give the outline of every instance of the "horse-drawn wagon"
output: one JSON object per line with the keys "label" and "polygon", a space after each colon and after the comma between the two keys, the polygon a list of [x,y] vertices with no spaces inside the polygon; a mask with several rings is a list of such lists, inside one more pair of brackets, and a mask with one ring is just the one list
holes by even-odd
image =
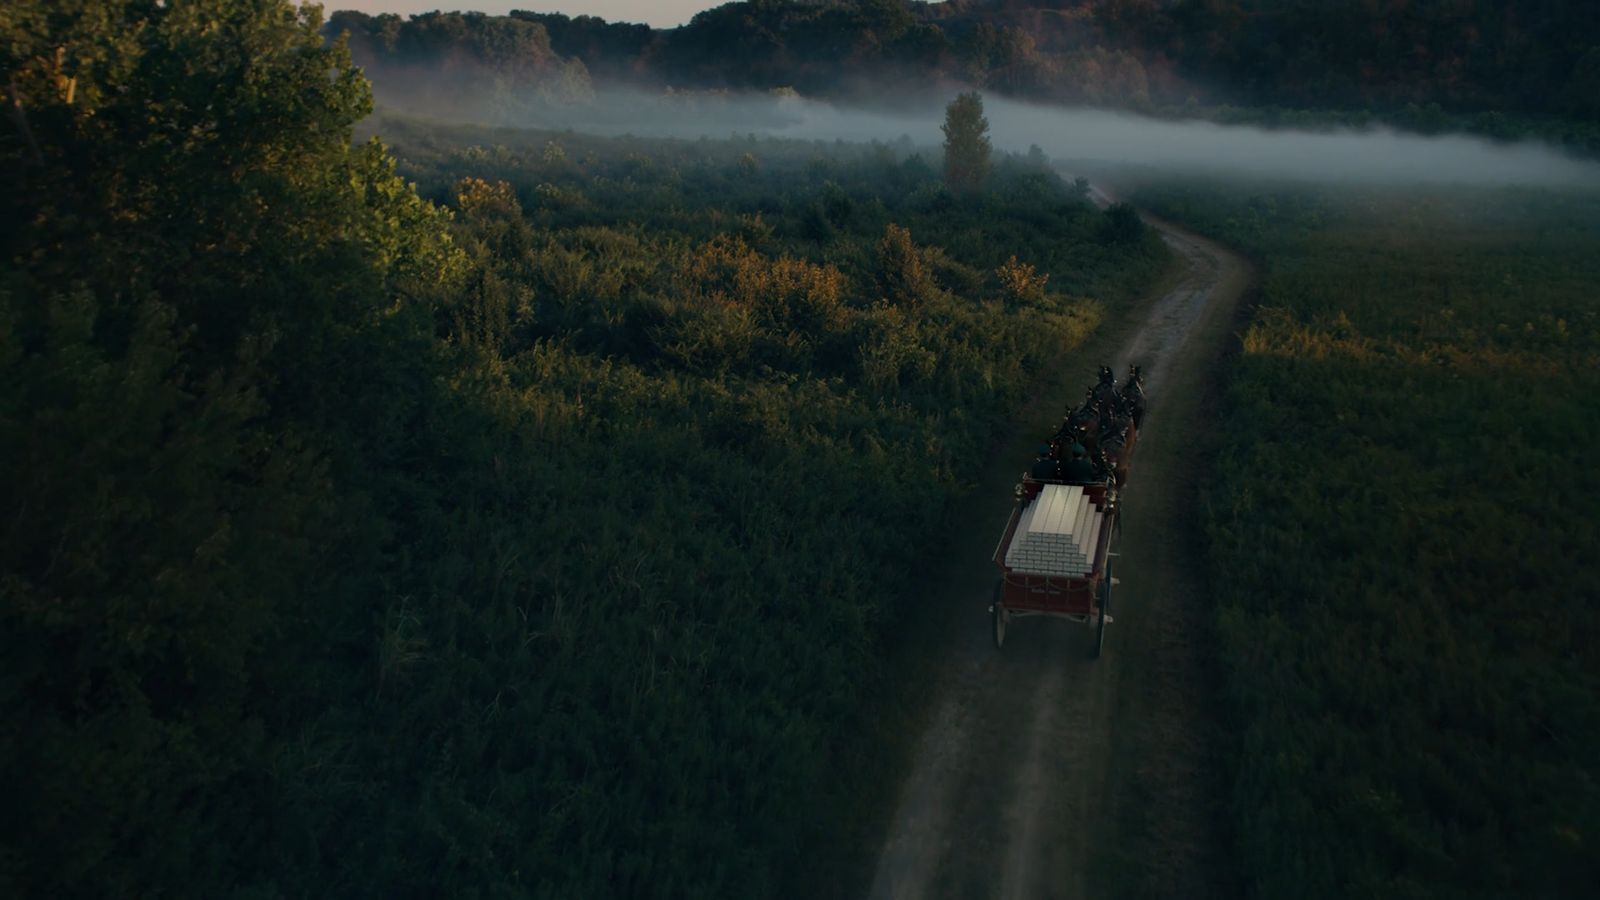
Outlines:
{"label": "horse-drawn wagon", "polygon": [[995,647],[1002,647],[1010,618],[1028,616],[1056,616],[1094,626],[1096,656],[1103,646],[1113,586],[1111,545],[1118,513],[1116,488],[1108,485],[1068,485],[1025,477],[1017,487],[1017,501],[993,557],[1002,574],[994,589],[991,611]]}
{"label": "horse-drawn wagon", "polygon": [[[1016,502],[992,559],[1000,571],[990,608],[995,645],[1002,647],[1010,619],[1031,616],[1053,616],[1087,624],[1095,629],[1095,656],[1101,655],[1110,614],[1112,588],[1118,583],[1112,574],[1112,538],[1118,532],[1119,494],[1127,479],[1129,458],[1137,437],[1134,421],[1143,417],[1143,388],[1138,367],[1133,368],[1124,390],[1098,399],[1093,388],[1083,408],[1070,412],[1047,448],[1053,458],[1070,445],[1078,456],[1086,451],[1076,443],[1086,439],[1092,443],[1102,477],[1086,484],[1026,473],[1015,489]],[[1102,386],[1114,387],[1114,381],[1104,377],[1110,370],[1102,367]],[[1115,444],[1106,438],[1114,433]]]}

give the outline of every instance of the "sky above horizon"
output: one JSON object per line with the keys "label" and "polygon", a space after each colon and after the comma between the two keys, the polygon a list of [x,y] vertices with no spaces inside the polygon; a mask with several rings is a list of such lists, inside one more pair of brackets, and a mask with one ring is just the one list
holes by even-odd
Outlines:
{"label": "sky above horizon", "polygon": [[355,10],[370,14],[392,13],[405,16],[437,10],[452,11],[474,11],[502,15],[516,9],[538,12],[560,12],[570,16],[591,15],[611,21],[645,23],[657,28],[670,28],[686,23],[695,13],[721,5],[729,0],[453,0],[327,0],[322,0],[326,14],[341,10]]}

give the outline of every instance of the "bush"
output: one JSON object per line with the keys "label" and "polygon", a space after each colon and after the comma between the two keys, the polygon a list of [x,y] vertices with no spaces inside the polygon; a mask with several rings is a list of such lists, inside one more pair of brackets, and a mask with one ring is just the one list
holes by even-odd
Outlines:
{"label": "bush", "polygon": [[1600,265],[1584,237],[1600,223],[1600,199],[1491,191],[1310,194],[1248,184],[1212,189],[1150,187],[1141,199],[1237,241],[1264,260],[1265,281],[1214,426],[1222,444],[1204,500],[1228,691],[1242,738],[1235,794],[1242,865],[1260,896],[1579,897],[1598,874],[1587,844],[1600,827],[1600,791],[1594,746],[1600,735],[1600,619],[1591,598],[1600,594],[1600,569],[1587,551],[1600,520],[1600,409],[1588,400],[1600,386],[1593,363],[1600,351]]}

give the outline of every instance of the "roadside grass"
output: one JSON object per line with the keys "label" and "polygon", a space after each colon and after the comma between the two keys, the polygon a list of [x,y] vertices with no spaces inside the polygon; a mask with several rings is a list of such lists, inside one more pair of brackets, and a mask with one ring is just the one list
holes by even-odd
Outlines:
{"label": "roadside grass", "polygon": [[[325,59],[300,46],[239,61],[239,29],[206,27],[233,42],[204,58],[232,67],[212,83],[194,67],[138,63],[131,80],[80,94],[108,105],[41,117],[66,147],[4,198],[30,227],[4,236],[13,266],[0,273],[0,473],[11,498],[0,563],[0,715],[17,726],[0,740],[8,815],[0,829],[0,897],[827,897],[849,880],[905,733],[872,722],[900,623],[919,612],[915,577],[937,556],[952,500],[966,492],[1033,380],[1167,265],[1160,238],[1103,213],[1036,160],[998,159],[987,192],[956,197],[915,147],[762,140],[660,141],[371,121],[397,149],[348,144],[348,122],[365,104],[353,71],[330,100]],[[239,108],[251,126],[196,138],[188,115]],[[267,105],[235,103],[244,82],[275,95]],[[177,83],[193,104],[150,105]]]}
{"label": "roadside grass", "polygon": [[[825,896],[854,879],[861,841],[893,780],[897,737],[872,720],[899,622],[918,612],[911,576],[931,559],[951,501],[961,495],[1037,371],[1094,332],[1106,309],[1160,274],[1167,256],[1153,234],[1133,243],[1108,236],[1104,216],[1053,174],[1010,161],[999,166],[987,195],[952,198],[920,155],[891,147],[776,141],[675,141],[462,128],[390,121],[382,129],[419,193],[454,207],[453,237],[472,262],[463,290],[439,315],[438,331],[472,360],[459,395],[485,413],[485,432],[453,446],[481,481],[455,485],[459,517],[440,511],[423,559],[462,559],[459,573],[428,563],[415,573],[441,579],[448,604],[432,603],[414,630],[431,651],[397,681],[428,690],[387,701],[395,731],[427,738],[390,764],[412,772],[446,768],[456,815],[482,824],[461,841],[473,851],[516,862],[510,871],[462,870],[441,885],[525,889],[556,896]],[[1012,256],[1052,277],[1046,290],[1011,291],[996,271]],[[414,837],[402,817],[384,835],[392,847]],[[482,721],[441,716],[442,709],[486,709]],[[374,868],[393,878],[408,867],[385,857]],[[457,767],[437,747],[477,762]]]}
{"label": "roadside grass", "polygon": [[1234,799],[1241,868],[1260,897],[1433,897],[1588,896],[1600,872],[1600,509],[1600,197],[1472,190],[1388,193],[1165,183],[1141,187],[1135,202],[1242,247],[1264,266],[1262,290],[1214,421],[1221,449],[1203,502],[1227,696],[1241,736]]}

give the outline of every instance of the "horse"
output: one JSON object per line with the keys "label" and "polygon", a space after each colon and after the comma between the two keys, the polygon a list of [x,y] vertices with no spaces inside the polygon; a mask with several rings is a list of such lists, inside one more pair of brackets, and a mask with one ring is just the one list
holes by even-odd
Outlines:
{"label": "horse", "polygon": [[1096,453],[1103,456],[1102,466],[1111,473],[1118,487],[1123,486],[1127,481],[1129,469],[1129,461],[1138,437],[1137,424],[1130,418],[1117,418],[1110,419],[1108,423],[1103,423],[1096,449]]}
{"label": "horse", "polygon": [[1108,402],[1116,397],[1118,393],[1116,381],[1113,372],[1109,366],[1101,365],[1099,369],[1099,382],[1089,389],[1090,396],[1096,405]]}
{"label": "horse", "polygon": [[1082,444],[1094,461],[1110,475],[1118,486],[1126,483],[1128,466],[1144,411],[1143,381],[1140,366],[1131,366],[1128,380],[1119,390],[1112,369],[1103,365],[1098,370],[1099,382],[1087,390],[1083,403],[1075,408],[1069,406],[1060,426],[1049,442],[1053,456],[1059,459],[1069,459],[1071,444]]}
{"label": "horse", "polygon": [[[1101,415],[1092,391],[1085,398],[1084,404],[1076,408],[1068,407],[1061,424],[1051,441],[1052,445],[1065,445],[1065,449],[1070,449],[1071,443],[1079,443],[1087,447],[1092,445],[1098,432]],[[1060,457],[1068,458],[1069,454]]]}
{"label": "horse", "polygon": [[1141,369],[1139,365],[1131,365],[1129,375],[1119,393],[1119,398],[1130,407],[1133,422],[1136,427],[1142,424],[1146,400]]}

